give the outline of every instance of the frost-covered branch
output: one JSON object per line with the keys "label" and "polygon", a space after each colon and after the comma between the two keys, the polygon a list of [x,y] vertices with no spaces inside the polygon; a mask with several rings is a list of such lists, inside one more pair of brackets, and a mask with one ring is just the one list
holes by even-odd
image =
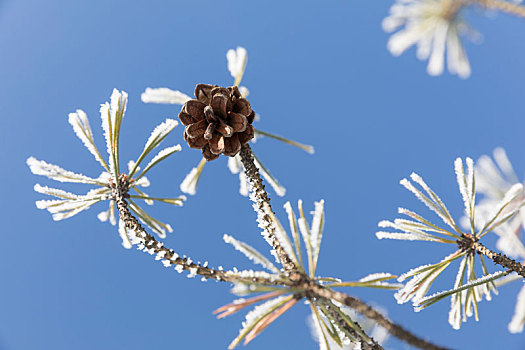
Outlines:
{"label": "frost-covered branch", "polygon": [[189,257],[182,257],[171,249],[165,247],[163,243],[158,241],[146,231],[137,219],[133,216],[128,208],[128,204],[125,198],[126,194],[126,181],[120,181],[120,185],[113,190],[114,199],[121,219],[129,233],[134,236],[131,243],[139,244],[139,249],[142,248],[142,250],[156,256],[156,260],[161,260],[166,267],[174,266],[179,273],[184,270],[189,272],[189,277],[193,277],[197,275],[201,276],[205,279],[216,279],[214,280],[235,283],[255,283],[263,285],[276,285],[287,283],[277,278],[269,278],[265,276],[243,274],[233,271],[227,271],[214,269],[207,266],[207,262],[202,264],[193,262]]}
{"label": "frost-covered branch", "polygon": [[476,2],[480,5],[484,7],[493,10],[497,10],[509,14],[516,16],[525,18],[525,7],[509,1],[491,0],[477,0]]}
{"label": "frost-covered branch", "polygon": [[264,231],[263,235],[266,240],[273,248],[285,271],[296,273],[297,267],[281,245],[276,236],[277,227],[272,218],[274,214],[271,207],[270,200],[260,177],[258,168],[255,166],[253,153],[248,143],[241,147],[240,155],[245,171],[251,186],[251,194],[250,198],[254,201],[254,208],[258,215],[257,219],[260,226]]}
{"label": "frost-covered branch", "polygon": [[436,350],[442,350],[446,348],[434,344],[414,334],[398,324],[393,322],[381,313],[356,297],[315,284],[314,284],[307,288],[315,297],[318,297],[336,301],[353,309],[360,314],[375,321],[379,325],[386,329],[390,334],[410,345],[423,349]]}
{"label": "frost-covered branch", "polygon": [[383,350],[383,347],[379,344],[371,337],[366,334],[358,323],[354,321],[349,322],[350,320],[347,315],[342,312],[339,308],[330,301],[323,298],[321,298],[313,302],[316,303],[324,314],[338,326],[340,331],[353,339],[356,339],[361,349],[366,350]]}
{"label": "frost-covered branch", "polygon": [[459,248],[464,251],[474,251],[491,259],[494,263],[506,268],[510,271],[515,272],[524,278],[525,278],[525,266],[522,264],[508,257],[504,254],[497,253],[491,250],[479,242],[478,243],[478,238],[470,234],[464,233],[460,239],[458,239],[457,243]]}

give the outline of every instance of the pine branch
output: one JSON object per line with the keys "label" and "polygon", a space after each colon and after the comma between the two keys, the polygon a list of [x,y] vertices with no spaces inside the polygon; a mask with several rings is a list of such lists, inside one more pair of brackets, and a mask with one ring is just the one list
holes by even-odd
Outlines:
{"label": "pine branch", "polygon": [[333,300],[345,305],[353,309],[360,314],[375,321],[380,326],[384,328],[392,335],[406,343],[421,349],[430,350],[446,350],[447,348],[436,345],[426,340],[421,338],[407,330],[400,325],[395,323],[379,312],[359,299],[341,292],[335,291],[317,284],[313,284],[313,285],[306,287],[315,297]]}
{"label": "pine branch", "polygon": [[457,240],[457,244],[459,248],[463,251],[469,251],[476,252],[481,255],[485,256],[492,260],[494,263],[506,268],[510,271],[515,272],[522,277],[525,278],[525,266],[518,262],[506,256],[506,255],[495,252],[486,247],[478,241],[478,237],[468,234],[464,233],[461,238]]}
{"label": "pine branch", "polygon": [[360,343],[361,349],[366,350],[383,350],[383,347],[376,342],[372,337],[369,337],[368,341],[360,334],[365,334],[360,325],[355,321],[353,321],[353,326],[359,328],[359,332],[350,326],[343,318],[334,308],[332,303],[323,298],[317,299],[317,302],[330,316],[345,333],[351,334],[353,338],[357,339]]}
{"label": "pine branch", "polygon": [[509,14],[520,17],[525,18],[525,7],[511,2],[506,1],[494,0],[475,0],[478,4],[488,9],[497,10]]}
{"label": "pine branch", "polygon": [[271,280],[260,277],[252,277],[246,278],[231,274],[226,271],[218,270],[204,266],[198,263],[197,264],[187,257],[181,257],[171,249],[166,248],[163,243],[158,241],[148,233],[136,218],[131,213],[128,208],[128,204],[125,199],[127,191],[125,181],[120,181],[119,186],[113,190],[113,193],[120,218],[124,222],[127,229],[133,231],[140,242],[144,245],[146,250],[153,254],[160,255],[165,262],[169,262],[169,265],[180,266],[182,270],[186,270],[193,274],[202,276],[206,279],[213,279],[218,281],[234,283],[255,283],[263,285],[284,285],[289,284],[283,280]]}
{"label": "pine branch", "polygon": [[259,171],[254,162],[254,155],[248,143],[241,147],[240,155],[244,168],[245,173],[249,180],[251,185],[251,199],[255,202],[254,207],[258,215],[258,222],[266,233],[266,239],[275,251],[285,271],[291,273],[291,277],[299,277],[297,267],[288,255],[277,239],[275,232],[277,228],[271,217],[275,215],[271,207],[270,199],[260,176]]}

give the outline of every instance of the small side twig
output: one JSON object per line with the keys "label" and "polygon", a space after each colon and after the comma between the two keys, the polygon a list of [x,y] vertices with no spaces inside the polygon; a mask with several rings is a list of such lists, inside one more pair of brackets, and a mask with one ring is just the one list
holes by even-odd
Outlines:
{"label": "small side twig", "polygon": [[316,296],[334,300],[351,308],[360,314],[374,321],[395,337],[411,345],[421,349],[430,350],[446,350],[447,348],[436,345],[426,340],[421,338],[407,330],[400,325],[395,323],[378,311],[359,299],[338,291],[335,291],[319,285],[315,284],[309,287],[311,292]]}
{"label": "small side twig", "polygon": [[298,277],[297,273],[298,269],[279,242],[275,234],[276,229],[277,229],[271,218],[274,214],[272,210],[269,197],[261,178],[259,171],[254,162],[254,157],[249,144],[246,144],[241,147],[240,155],[246,176],[247,176],[251,185],[251,199],[255,202],[254,207],[258,215],[257,220],[266,233],[266,239],[275,251],[285,271],[289,273]]}
{"label": "small side twig", "polygon": [[[368,341],[360,334],[354,329],[349,326],[348,324],[337,311],[332,308],[333,304],[325,299],[324,298],[320,298],[315,301],[319,304],[325,309],[336,322],[338,326],[343,328],[345,332],[351,334],[354,338],[359,340],[360,344],[360,348],[364,350],[383,350],[383,347],[376,342],[371,336]],[[358,328],[363,334],[364,332],[359,324],[354,320],[354,326]]]}
{"label": "small side twig", "polygon": [[525,18],[525,7],[508,1],[492,0],[475,0],[478,4],[488,9],[497,10],[509,14],[520,17]]}
{"label": "small side twig", "polygon": [[490,259],[495,263],[511,271],[515,272],[522,277],[525,278],[525,266],[522,264],[506,256],[506,255],[495,252],[486,247],[478,241],[478,238],[470,234],[463,233],[462,237],[457,242],[459,249],[463,251],[472,251],[485,256]]}

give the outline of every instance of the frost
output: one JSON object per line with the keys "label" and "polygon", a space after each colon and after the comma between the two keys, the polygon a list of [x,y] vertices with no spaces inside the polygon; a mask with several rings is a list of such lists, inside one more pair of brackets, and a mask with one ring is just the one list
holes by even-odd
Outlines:
{"label": "frost", "polygon": [[241,195],[246,197],[249,196],[249,182],[244,172],[244,168],[239,155],[228,158],[228,168],[232,174],[239,174],[240,187],[239,191]]}
{"label": "frost", "polygon": [[89,121],[85,112],[79,109],[74,113],[70,113],[68,119],[69,122],[73,128],[74,132],[88,150],[95,158],[104,168],[108,169],[106,164],[95,145],[92,131],[90,125]]}
{"label": "frost", "polygon": [[64,199],[74,200],[79,198],[79,196],[75,194],[59,189],[54,188],[50,188],[46,186],[42,186],[39,184],[35,184],[34,189],[34,191],[40,193],[45,194],[59,198]]}
{"label": "frost", "polygon": [[411,173],[411,178],[414,182],[418,183],[427,193],[430,197],[430,198],[414,187],[415,186],[406,179],[401,180],[400,183],[402,185],[411,192],[422,202],[431,210],[435,212],[446,224],[453,228],[456,228],[456,224],[450,216],[450,215],[444,204],[441,200],[426,184],[420,176],[415,173]]}
{"label": "frost", "polygon": [[518,295],[514,314],[511,321],[508,326],[509,332],[514,333],[521,333],[523,330],[525,322],[525,286],[521,288],[521,289]]}
{"label": "frost", "polygon": [[236,50],[230,49],[227,53],[228,69],[231,75],[235,80],[234,85],[238,86],[242,80],[247,62],[247,52],[245,48],[241,47],[237,47]]}
{"label": "frost", "polygon": [[248,97],[249,93],[249,91],[247,87],[243,86],[239,86],[239,91],[241,94],[241,96],[245,98]]}
{"label": "frost", "polygon": [[79,183],[94,184],[100,184],[97,180],[87,176],[68,171],[56,165],[50,164],[44,161],[40,161],[33,157],[29,157],[26,162],[30,169],[33,174],[45,176],[53,180],[61,182]]}
{"label": "frost", "polygon": [[315,209],[313,215],[310,238],[311,236],[311,243],[313,254],[314,271],[317,264],[323,234],[324,220],[324,200],[319,201],[314,203]]}
{"label": "frost", "polygon": [[172,90],[168,88],[147,88],[141,95],[142,102],[147,103],[172,104],[176,104],[183,105],[187,101],[191,99],[188,95],[176,90]]}
{"label": "frost", "polygon": [[127,249],[131,249],[132,245],[128,235],[128,230],[125,226],[124,222],[121,220],[119,220],[118,231],[120,236],[122,240],[122,246]]}
{"label": "frost", "polygon": [[275,310],[287,301],[290,297],[280,296],[267,301],[262,304],[258,305],[246,315],[245,321],[242,323],[242,327],[239,332],[239,336],[229,345],[229,349],[234,348],[255,325],[262,320],[265,316],[269,314]]}
{"label": "frost", "polygon": [[376,237],[379,239],[388,239],[405,240],[414,241],[418,240],[423,241],[430,241],[441,242],[441,240],[424,235],[412,233],[398,232],[392,232],[378,231],[380,232],[376,232]]}
{"label": "frost", "polygon": [[517,196],[523,192],[523,184],[517,183],[512,186],[505,194],[503,198],[493,209],[493,213],[490,218],[481,231],[479,235],[483,235],[483,233],[488,232],[493,230],[501,224],[506,221],[515,214],[519,207],[515,206],[509,206]]}
{"label": "frost", "polygon": [[155,128],[152,132],[145,145],[143,150],[151,150],[158,146],[164,139],[179,123],[175,120],[169,118],[157,126]]}
{"label": "frost", "polygon": [[260,253],[252,247],[245,243],[237,240],[231,236],[224,234],[223,239],[226,243],[230,244],[237,250],[244,254],[247,258],[271,271],[275,273],[279,273],[279,269],[274,265],[265,257]]}
{"label": "frost", "polygon": [[283,197],[286,193],[286,188],[281,185],[278,181],[269,171],[260,161],[254,154],[254,163],[259,170],[261,175],[268,183],[272,188],[278,196]]}
{"label": "frost", "polygon": [[186,176],[183,181],[180,185],[180,190],[185,193],[192,195],[195,195],[199,179],[201,174],[202,168],[205,163],[201,162],[197,167],[192,168],[192,169]]}
{"label": "frost", "polygon": [[[136,184],[141,180],[144,179],[148,180],[143,177],[150,169],[161,161],[173,154],[180,151],[182,149],[180,145],[176,145],[174,146],[168,147],[161,150],[158,154],[154,156],[146,166],[142,172],[138,177],[139,180],[138,180]],[[146,185],[149,186],[149,180]],[[147,187],[143,185],[142,185],[140,186]]]}
{"label": "frost", "polygon": [[360,279],[359,278],[359,282],[368,282],[378,280],[388,279],[394,277],[392,274],[388,273],[374,273],[369,275],[368,275]]}

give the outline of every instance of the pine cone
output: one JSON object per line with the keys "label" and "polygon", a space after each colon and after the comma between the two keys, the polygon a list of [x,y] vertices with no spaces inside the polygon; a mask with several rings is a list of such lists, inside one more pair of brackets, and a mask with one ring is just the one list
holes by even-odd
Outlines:
{"label": "pine cone", "polygon": [[228,156],[234,156],[240,151],[241,146],[249,142],[254,137],[254,129],[252,125],[255,115],[248,101],[242,97],[236,86],[226,88],[204,84],[197,84],[195,92],[196,99],[191,99],[185,103],[179,115],[181,121],[185,128],[184,138],[191,148],[201,149],[205,159],[209,161],[216,159],[221,153]]}

